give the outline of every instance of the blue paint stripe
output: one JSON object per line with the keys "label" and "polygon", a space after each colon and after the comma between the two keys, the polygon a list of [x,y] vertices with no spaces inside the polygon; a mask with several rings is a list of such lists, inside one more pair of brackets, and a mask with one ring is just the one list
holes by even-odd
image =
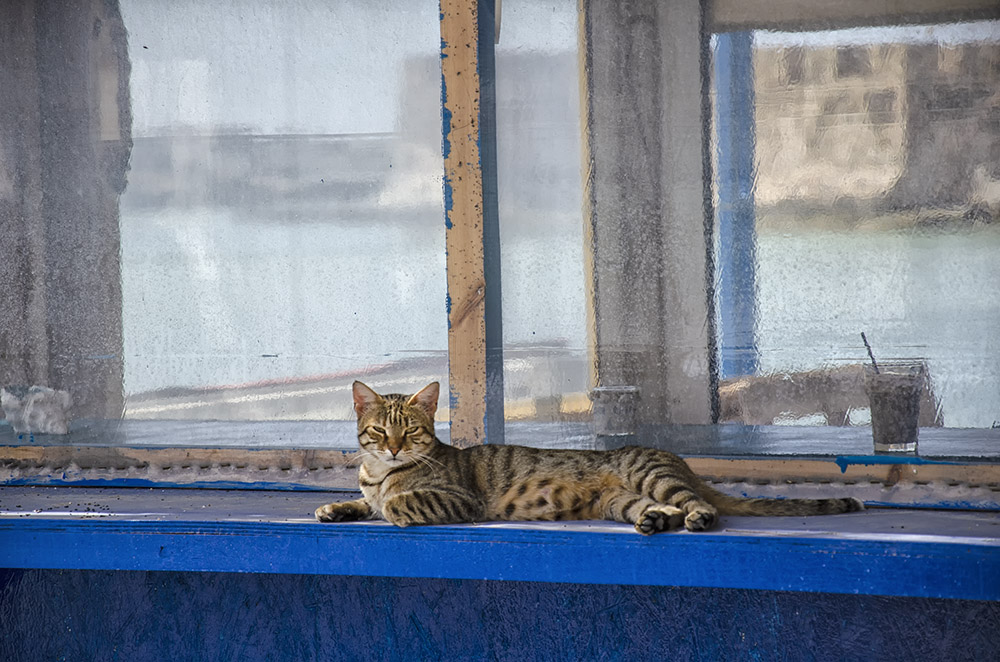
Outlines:
{"label": "blue paint stripe", "polygon": [[[450,155],[451,149],[450,136],[451,130],[452,114],[448,106],[447,82],[442,71],[441,78],[442,138],[442,154],[445,161]],[[447,170],[443,170],[443,192],[446,229],[451,229],[453,225],[451,218],[451,213],[453,209],[453,192],[451,182]],[[442,38],[440,54],[441,60],[448,57],[446,52],[447,42]],[[445,18],[442,13],[441,18]]]}
{"label": "blue paint stripe", "polygon": [[[25,477],[6,480],[1,483],[5,486],[29,486],[50,487],[55,486],[78,487],[133,488],[173,488],[229,490],[253,490],[330,492],[331,488],[290,482],[257,481],[253,482],[223,481],[198,481],[185,483],[157,480],[129,478],[111,479],[76,479],[53,477]],[[336,491],[349,491],[342,489],[333,488]]]}
{"label": "blue paint stripe", "polygon": [[870,466],[883,465],[954,465],[967,464],[959,462],[935,460],[931,460],[915,456],[871,455],[859,455],[857,456],[838,456],[834,461],[841,469],[842,473],[845,473],[848,467],[852,465]]}
{"label": "blue paint stripe", "polygon": [[267,523],[63,521],[26,519],[0,522],[0,567],[15,568],[150,570],[315,574],[734,588],[988,600],[1000,600],[1000,545],[902,541],[822,539],[807,537],[725,536],[709,534],[666,534],[649,538],[631,534],[545,531],[480,527],[443,527],[400,529],[391,526]]}
{"label": "blue paint stripe", "polygon": [[987,500],[977,501],[960,500],[929,502],[909,502],[902,504],[895,502],[872,500],[865,500],[865,508],[902,508],[908,510],[947,510],[992,512],[1000,510],[1000,502]]}

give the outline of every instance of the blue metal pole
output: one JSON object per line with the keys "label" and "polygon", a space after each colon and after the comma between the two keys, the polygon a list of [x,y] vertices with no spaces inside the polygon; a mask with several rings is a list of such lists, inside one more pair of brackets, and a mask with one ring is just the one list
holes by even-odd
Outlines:
{"label": "blue metal pole", "polygon": [[715,62],[715,85],[717,104],[717,131],[719,254],[717,275],[721,339],[721,378],[755,374],[759,364],[759,353],[754,334],[756,323],[756,245],[754,192],[755,186],[755,103],[751,32],[720,33],[716,37]]}

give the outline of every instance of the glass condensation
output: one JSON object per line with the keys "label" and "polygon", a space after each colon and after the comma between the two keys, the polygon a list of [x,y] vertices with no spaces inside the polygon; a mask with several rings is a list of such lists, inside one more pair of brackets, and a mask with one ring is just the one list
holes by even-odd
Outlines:
{"label": "glass condensation", "polygon": [[[924,363],[930,379],[922,402],[921,425],[988,428],[1000,420],[1000,69],[1000,21],[797,32],[757,32],[714,35],[712,40],[715,180],[723,421],[761,424],[853,425],[870,421],[861,380],[861,365],[870,361],[860,334],[865,332],[877,360],[915,360]],[[748,159],[753,166],[737,173],[730,165]]]}
{"label": "glass condensation", "polygon": [[383,392],[411,392],[430,381],[446,379],[445,263],[440,148],[441,136],[438,2],[395,2],[165,3],[148,0],[122,0],[131,63],[132,149],[128,185],[121,199],[121,262],[125,416],[134,419],[351,419],[350,383],[361,378]]}
{"label": "glass condensation", "polygon": [[589,418],[582,198],[577,4],[574,0],[538,1],[503,2],[502,23],[496,54],[498,188],[502,265],[504,374],[506,443],[523,443],[571,439],[582,432],[571,424]]}

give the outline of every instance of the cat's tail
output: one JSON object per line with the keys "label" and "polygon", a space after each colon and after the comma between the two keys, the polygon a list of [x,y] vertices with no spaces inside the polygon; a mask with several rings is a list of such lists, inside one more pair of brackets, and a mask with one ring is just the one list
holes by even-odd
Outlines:
{"label": "cat's tail", "polygon": [[803,516],[824,515],[864,511],[864,503],[855,497],[810,499],[802,498],[747,498],[733,497],[709,488],[701,496],[712,505],[723,515],[784,516]]}

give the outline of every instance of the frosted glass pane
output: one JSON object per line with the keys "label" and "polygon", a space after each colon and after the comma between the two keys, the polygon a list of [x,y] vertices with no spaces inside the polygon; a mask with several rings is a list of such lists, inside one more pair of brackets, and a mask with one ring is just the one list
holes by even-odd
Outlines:
{"label": "frosted glass pane", "polygon": [[[717,262],[722,273],[751,274],[753,282],[723,283],[720,294],[723,418],[745,423],[866,424],[869,420],[859,367],[869,360],[859,334],[865,330],[878,360],[913,359],[926,363],[930,377],[922,424],[955,427],[992,427],[1000,416],[1000,133],[1000,21],[979,21],[925,26],[895,26],[811,32],[757,32],[713,37],[717,227],[719,234]],[[726,87],[738,62],[739,39],[748,39],[748,80],[742,93]],[[750,154],[753,169],[734,176],[728,165]]]}
{"label": "frosted glass pane", "polygon": [[[496,56],[498,185],[502,264],[505,414],[508,423],[581,420],[589,415],[586,330],[582,190],[580,174],[581,143],[576,1],[535,2],[524,0],[503,3],[502,26]],[[519,430],[507,425],[507,442],[527,441]],[[564,435],[551,429],[549,435]]]}
{"label": "frosted glass pane", "polygon": [[132,68],[133,147],[127,188],[121,200],[121,260],[125,362],[124,381],[127,418],[244,419],[350,419],[349,387],[353,378],[369,379],[383,391],[403,390],[446,375],[445,265],[440,153],[440,96],[438,7],[436,2],[163,3],[146,0],[122,2]]}

